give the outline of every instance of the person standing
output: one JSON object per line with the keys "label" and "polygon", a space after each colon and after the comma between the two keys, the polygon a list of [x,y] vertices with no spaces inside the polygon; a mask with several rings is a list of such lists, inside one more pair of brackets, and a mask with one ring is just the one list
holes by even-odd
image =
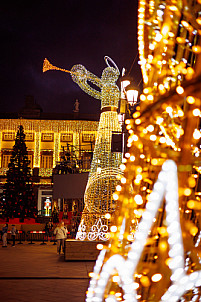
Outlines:
{"label": "person standing", "polygon": [[61,247],[62,249],[63,254],[64,252],[64,241],[67,237],[67,233],[68,231],[66,227],[64,227],[64,223],[62,220],[55,229],[54,231],[54,235],[56,235],[57,245],[57,254],[60,254],[61,252]]}
{"label": "person standing", "polygon": [[7,223],[5,224],[4,225],[2,229],[2,241],[3,243],[2,247],[7,247],[7,236],[8,228],[8,224]]}
{"label": "person standing", "polygon": [[13,242],[12,247],[15,247],[15,240],[17,231],[15,226],[13,223],[11,231],[12,239]]}
{"label": "person standing", "polygon": [[51,217],[48,223],[48,228],[49,236],[52,236],[53,230],[53,225]]}
{"label": "person standing", "polygon": [[56,206],[55,205],[52,213],[52,217],[53,223],[58,223],[59,221],[59,214]]}
{"label": "person standing", "polygon": [[71,232],[71,238],[74,239],[76,235],[76,229],[74,224],[73,223],[71,230],[70,234]]}

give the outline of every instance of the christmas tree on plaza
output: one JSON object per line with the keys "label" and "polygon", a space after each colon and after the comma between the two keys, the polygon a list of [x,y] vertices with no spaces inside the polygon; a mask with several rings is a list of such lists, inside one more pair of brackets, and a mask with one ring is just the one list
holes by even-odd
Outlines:
{"label": "christmas tree on plaza", "polygon": [[4,192],[2,200],[2,208],[3,216],[7,218],[19,218],[23,219],[27,217],[34,217],[37,213],[35,198],[33,190],[33,185],[31,179],[31,175],[30,162],[28,159],[28,154],[26,145],[25,140],[25,135],[24,130],[22,125],[20,125],[16,136],[15,143],[13,147],[11,158],[8,168],[6,176],[7,176],[6,182],[4,186]]}

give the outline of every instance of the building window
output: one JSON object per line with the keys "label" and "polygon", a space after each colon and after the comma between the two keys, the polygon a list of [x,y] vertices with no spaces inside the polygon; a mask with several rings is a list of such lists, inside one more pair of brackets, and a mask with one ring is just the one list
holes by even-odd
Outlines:
{"label": "building window", "polygon": [[44,142],[53,142],[54,140],[54,133],[42,133],[41,141]]}
{"label": "building window", "polygon": [[53,166],[53,158],[52,154],[47,155],[43,155],[42,153],[41,158],[41,168],[52,168]]}
{"label": "building window", "polygon": [[2,157],[2,168],[8,168],[8,164],[10,163],[11,155],[12,154],[3,154]]}
{"label": "building window", "polygon": [[73,140],[73,134],[63,133],[61,133],[61,142],[72,142]]}
{"label": "building window", "polygon": [[5,141],[11,141],[15,140],[15,133],[13,132],[6,132],[8,133],[3,133],[3,137],[2,140]]}
{"label": "building window", "polygon": [[82,134],[82,142],[94,142],[95,140],[95,134],[93,133],[84,133],[86,134]]}
{"label": "building window", "polygon": [[34,133],[25,133],[25,141],[33,142],[34,140]]}
{"label": "building window", "polygon": [[[12,155],[10,151],[10,153],[6,152],[2,154],[2,168],[8,168],[8,164],[9,164],[11,159],[11,155]],[[28,160],[30,160],[30,165],[29,165],[31,169],[33,166],[33,154],[28,154]]]}

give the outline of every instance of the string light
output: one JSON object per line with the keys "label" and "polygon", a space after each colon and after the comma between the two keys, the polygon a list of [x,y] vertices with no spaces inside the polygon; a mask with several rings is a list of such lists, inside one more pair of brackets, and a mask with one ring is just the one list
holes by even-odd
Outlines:
{"label": "string light", "polygon": [[[82,240],[84,236],[81,234],[84,224],[84,232],[86,235],[85,239],[92,240],[98,239],[101,240],[105,240],[104,236],[92,236],[93,230],[96,229],[97,221],[101,221],[102,225],[110,225],[110,219],[105,220],[105,212],[111,213],[114,212],[116,199],[118,199],[118,195],[113,195],[115,188],[119,182],[116,176],[120,173],[121,153],[111,153],[111,144],[112,132],[121,132],[121,128],[118,119],[117,111],[120,94],[118,87],[115,83],[117,80],[119,75],[119,71],[115,63],[107,56],[106,64],[109,66],[103,70],[101,78],[99,78],[88,71],[81,65],[76,65],[71,68],[73,81],[79,85],[81,89],[95,98],[100,99],[102,112],[100,118],[97,135],[89,177],[85,192],[84,199],[85,205],[81,221],[76,238]],[[101,91],[96,90],[87,83],[91,82],[99,87]],[[105,235],[107,236],[108,229],[104,227]],[[97,169],[101,169],[101,173],[97,173]],[[110,67],[109,63],[112,63],[114,67]]]}
{"label": "string light", "polygon": [[[86,301],[117,301],[116,293],[121,292],[122,301],[169,301],[173,302],[196,301],[201,300],[201,259],[195,248],[199,246],[201,240],[200,219],[200,195],[198,181],[201,168],[199,164],[200,158],[200,130],[198,126],[200,122],[200,111],[196,110],[201,108],[200,89],[199,62],[198,57],[201,32],[194,19],[200,15],[200,6],[190,2],[171,2],[148,0],[139,0],[138,27],[138,40],[140,63],[143,76],[144,86],[139,114],[133,116],[134,120],[128,122],[129,127],[138,138],[136,142],[129,136],[129,158],[125,163],[124,175],[121,179],[121,191],[115,191],[119,195],[117,212],[113,216],[112,225],[116,227],[116,231],[110,234],[109,244],[98,260],[98,268],[96,278],[91,280],[90,287],[90,296],[87,295]],[[189,179],[193,174],[197,175],[196,181],[191,183]],[[119,276],[119,281],[114,284],[112,276]],[[135,156],[135,161],[131,161],[131,156]]]}
{"label": "string light", "polygon": [[[169,236],[168,242],[170,247],[169,254],[171,260],[168,264],[172,272],[171,279],[173,283],[162,297],[162,301],[176,301],[187,291],[192,287],[201,285],[201,271],[192,273],[190,275],[186,275],[184,268],[184,256],[182,234],[180,225],[178,201],[178,190],[177,169],[176,164],[172,161],[166,161],[163,165],[162,169],[154,186],[153,192],[150,195],[148,203],[146,205],[146,211],[142,214],[142,219],[135,234],[135,240],[132,244],[127,256],[126,261],[121,255],[113,255],[102,267],[103,262],[100,263],[100,257],[97,261],[100,267],[102,266],[98,279],[92,278],[89,289],[90,294],[86,300],[87,302],[99,300],[96,301],[102,301],[105,290],[105,286],[107,283],[114,270],[118,272],[118,280],[116,276],[114,282],[121,282],[124,293],[124,302],[135,301],[135,291],[140,286],[135,286],[134,277],[135,269],[139,260],[145,244],[149,229],[150,229],[155,215],[163,200],[164,192],[166,199],[166,212],[167,229]],[[162,278],[161,274],[157,273],[152,276],[152,282],[159,282]],[[116,233],[117,227],[113,226],[111,231]],[[96,290],[93,291],[94,285],[96,282]]]}
{"label": "string light", "polygon": [[[90,72],[83,66],[79,64],[72,67],[70,71],[54,66],[46,59],[44,61],[43,68],[43,72],[50,70],[59,70],[65,72],[70,73],[74,82],[79,85],[83,91],[95,98],[101,100],[101,108],[102,112],[100,118],[97,137],[94,150],[89,177],[84,196],[85,205],[80,224],[76,238],[82,240],[86,239],[91,240],[96,240],[93,238],[97,238],[105,240],[104,236],[100,236],[92,235],[94,228],[96,231],[98,223],[108,226],[111,220],[106,220],[104,216],[106,212],[113,212],[115,207],[115,202],[113,195],[116,186],[119,182],[117,176],[120,172],[119,166],[121,162],[121,154],[111,152],[111,144],[112,132],[121,132],[121,127],[118,121],[117,111],[120,94],[118,86],[115,84],[119,76],[119,69],[112,59],[105,55],[105,61],[108,67],[103,70],[101,78],[99,78]],[[89,82],[100,88],[100,91],[90,86]],[[105,230],[105,236],[107,236],[107,230],[105,227],[101,228]]]}
{"label": "string light", "polygon": [[[52,169],[56,164],[59,159],[60,152],[62,152],[61,147],[62,141],[61,143],[62,134],[72,135],[74,144],[79,150],[79,147],[82,143],[79,138],[83,134],[91,135],[96,133],[98,126],[98,122],[94,121],[85,121],[77,120],[79,121],[69,120],[34,120],[24,119],[0,119],[0,128],[1,134],[0,138],[1,149],[5,150],[8,144],[5,140],[4,142],[3,139],[2,133],[15,133],[17,130],[19,125],[22,125],[25,131],[25,135],[27,132],[34,140],[27,141],[26,144],[29,151],[33,151],[33,168],[39,168],[39,176],[44,177],[50,177],[52,174]],[[51,168],[41,168],[41,156],[43,151],[52,152],[53,156],[53,167]],[[48,143],[42,141],[42,134],[46,133],[50,133],[54,134],[54,140],[51,142],[46,142]],[[0,168],[0,174],[5,176],[6,172],[6,168]],[[43,147],[49,146],[49,149]],[[74,140],[76,136],[78,139]],[[94,129],[93,131],[90,129]],[[7,149],[10,150],[10,148]]]}

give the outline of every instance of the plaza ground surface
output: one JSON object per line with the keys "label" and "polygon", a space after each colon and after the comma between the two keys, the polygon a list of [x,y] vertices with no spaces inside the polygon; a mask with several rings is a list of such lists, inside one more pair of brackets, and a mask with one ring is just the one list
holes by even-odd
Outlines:
{"label": "plaza ground surface", "polygon": [[49,242],[45,245],[40,245],[40,243],[36,243],[32,245],[27,242],[20,244],[16,244],[16,247],[11,247],[10,243],[7,248],[2,248],[2,243],[0,243],[0,302],[63,302],[85,302],[85,293],[88,287],[89,281],[88,273],[93,271],[94,261],[64,261],[64,255],[57,255],[56,250],[56,246]]}

